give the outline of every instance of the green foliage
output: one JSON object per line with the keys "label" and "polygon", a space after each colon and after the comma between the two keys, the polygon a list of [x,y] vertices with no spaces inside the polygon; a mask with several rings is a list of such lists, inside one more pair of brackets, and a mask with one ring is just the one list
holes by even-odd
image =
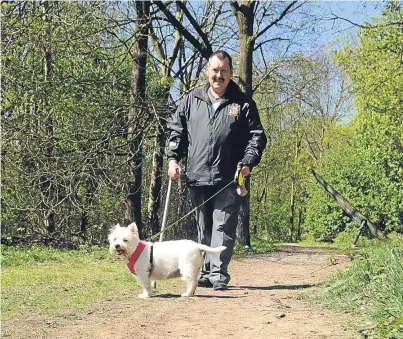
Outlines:
{"label": "green foliage", "polygon": [[[309,165],[310,160],[305,149],[299,146],[302,138],[304,119],[299,115],[303,114],[297,109],[294,113],[296,102],[282,106],[275,110],[261,111],[262,122],[271,142],[258,167],[254,169],[251,181],[251,224],[256,236],[275,242],[283,241],[289,239],[291,232],[293,240],[297,238],[297,225],[300,221],[299,212],[304,203],[305,191],[306,169]],[[290,198],[292,194],[295,206],[293,226],[294,228],[292,232],[290,230],[291,203]],[[264,97],[258,99],[264,101]],[[281,123],[285,125],[280,127]]]}
{"label": "green foliage", "polygon": [[[2,240],[9,244],[42,242],[51,246],[76,248],[83,244],[102,244],[110,227],[122,219],[124,204],[128,190],[128,183],[132,181],[128,169],[128,162],[139,149],[130,149],[131,137],[144,138],[141,143],[144,153],[144,167],[151,167],[152,160],[150,155],[156,146],[146,139],[162,127],[166,116],[172,112],[166,103],[173,80],[168,77],[163,77],[149,66],[147,72],[147,101],[150,105],[144,114],[136,117],[129,123],[128,117],[133,60],[132,46],[135,28],[132,6],[123,2],[14,2],[2,3],[2,142]],[[142,194],[142,198],[145,202],[148,194]],[[128,133],[130,127],[134,134]],[[146,127],[141,124],[147,121]],[[146,171],[144,177],[150,173]]]}
{"label": "green foliage", "polygon": [[[82,244],[102,244],[109,227],[121,219],[128,188],[128,161],[140,148],[142,152],[142,215],[150,213],[147,203],[154,178],[150,174],[154,159],[153,152],[162,146],[154,143],[155,134],[162,129],[173,108],[168,105],[170,90],[181,81],[192,87],[192,74],[199,74],[200,68],[186,73],[194,62],[179,61],[172,69],[163,69],[166,61],[149,56],[146,77],[147,112],[128,123],[132,69],[132,46],[135,28],[131,6],[121,2],[6,2],[2,3],[2,208],[2,240],[11,243],[43,242],[51,246],[77,248]],[[336,58],[351,77],[356,110],[353,123],[346,127],[337,125],[348,110],[351,101],[346,93],[344,74],[327,55],[308,56],[301,53],[286,59],[280,58],[267,63],[273,70],[268,78],[256,79],[260,85],[254,95],[268,136],[270,145],[258,167],[253,170],[250,219],[252,235],[270,241],[298,240],[302,236],[313,236],[316,240],[333,241],[341,231],[353,226],[341,210],[313,180],[307,169],[313,167],[357,208],[386,231],[401,231],[403,215],[403,137],[401,56],[402,52],[401,6],[390,4],[383,17],[359,32],[360,44],[339,52]],[[170,26],[157,31],[167,37],[162,44],[168,49],[176,38]],[[128,128],[141,137],[139,149],[129,149]],[[171,209],[179,216],[188,202],[181,187],[181,203]],[[191,236],[185,225],[182,234]]]}
{"label": "green foliage", "polygon": [[356,245],[353,245],[353,241],[357,235],[358,229],[357,225],[351,221],[346,227],[343,232],[337,234],[333,241],[334,246],[342,249],[347,252],[351,252],[353,254],[356,249],[359,248],[372,246],[377,243],[378,239],[374,238],[370,238],[365,236],[360,236]]}
{"label": "green foliage", "polygon": [[[403,77],[401,59],[403,40],[403,35],[396,22],[401,22],[403,15],[402,7],[392,10],[385,10],[384,15],[374,22],[374,27],[361,29],[359,34],[360,44],[355,47],[348,47],[337,54],[337,59],[351,76],[355,103],[355,114],[353,120],[349,126],[342,128],[337,127],[329,130],[327,136],[332,145],[317,166],[316,171],[331,185],[365,216],[387,233],[392,231],[403,232],[403,103],[402,99]],[[305,229],[313,234],[317,240],[330,241],[348,226],[349,219],[320,186],[312,181],[308,188],[310,198],[307,204]]]}
{"label": "green foliage", "polygon": [[[355,187],[360,181],[359,174],[360,165],[358,162],[359,158],[350,155],[354,154],[354,147],[351,140],[352,133],[351,128],[339,126],[329,130],[327,137],[332,146],[324,155],[316,170],[324,179],[346,199],[361,211],[362,205],[356,205],[354,200],[359,192],[359,188]],[[306,207],[306,217],[303,229],[314,236],[316,240],[329,242],[333,240],[337,234],[343,231],[351,219],[345,214],[341,208],[316,180],[312,177],[307,185],[309,197]]]}
{"label": "green foliage", "polygon": [[335,275],[327,282],[321,295],[321,302],[333,307],[335,306],[366,315],[370,315],[375,323],[374,330],[370,335],[375,338],[399,338],[403,330],[402,322],[403,298],[403,239],[402,235],[391,234],[389,242],[374,241],[367,247],[362,248],[358,257],[348,268]]}
{"label": "green foliage", "polygon": [[403,50],[403,33],[397,22],[402,22],[403,16],[403,7],[398,8],[385,10],[383,16],[373,23],[377,26],[372,29],[364,29],[360,31],[360,45],[355,49],[348,49],[339,55],[340,62],[345,65],[352,78],[355,92],[356,108],[357,113],[353,122],[353,127],[356,132],[354,143],[355,149],[355,154],[360,160],[359,176],[357,180],[365,197],[361,197],[359,203],[365,205],[367,216],[387,231],[402,231],[403,217],[403,104],[402,96],[403,80],[401,57]]}
{"label": "green foliage", "polygon": [[32,237],[40,237],[52,232],[51,237],[58,240],[65,239],[74,242],[73,247],[85,241],[91,243],[101,243],[105,236],[105,230],[119,218],[125,190],[125,172],[123,167],[126,142],[125,130],[128,100],[127,95],[130,77],[130,59],[121,43],[105,33],[105,20],[106,3],[52,2],[42,3],[41,2],[2,4],[3,19],[2,42],[3,47],[2,92],[4,100],[2,107],[2,122],[3,158],[2,179],[4,198],[2,205],[2,237],[8,239],[20,239],[22,243]]}
{"label": "green foliage", "polygon": [[311,176],[308,169],[316,166],[334,143],[328,137],[328,131],[334,128],[344,115],[350,103],[346,94],[347,90],[343,73],[326,54],[312,57],[296,53],[290,60],[279,62],[279,76],[269,80],[261,87],[262,91],[256,97],[257,103],[264,108],[260,110],[261,118],[270,141],[269,147],[257,169],[253,171],[252,185],[252,223],[258,235],[272,241],[299,241],[302,234],[318,224],[316,237],[328,241],[344,227],[339,222],[343,217],[328,211],[326,197],[318,190],[323,201],[311,207],[322,208],[325,215],[321,220],[312,219],[318,212],[310,209],[306,215],[305,210],[311,197],[306,190],[311,183]]}

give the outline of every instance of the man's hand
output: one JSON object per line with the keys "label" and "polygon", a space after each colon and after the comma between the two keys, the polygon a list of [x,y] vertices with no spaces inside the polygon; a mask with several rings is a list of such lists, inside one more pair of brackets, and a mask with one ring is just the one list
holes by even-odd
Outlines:
{"label": "man's hand", "polygon": [[[245,187],[245,183],[243,180],[243,184],[242,186],[238,186],[236,190],[238,195],[239,195],[242,197],[246,196],[248,193],[248,192]],[[249,176],[251,172],[250,173],[250,168],[247,166],[243,166],[241,169],[241,175],[245,178]]]}
{"label": "man's hand", "polygon": [[243,166],[241,170],[241,172],[244,177],[248,177],[249,176],[251,172],[250,173],[250,168],[247,166]]}
{"label": "man's hand", "polygon": [[180,176],[182,172],[182,168],[179,165],[176,160],[171,160],[169,161],[168,176],[174,180],[177,180]]}
{"label": "man's hand", "polygon": [[237,194],[241,196],[242,197],[246,196],[248,193],[248,192],[245,188],[244,186],[238,186],[236,190]]}

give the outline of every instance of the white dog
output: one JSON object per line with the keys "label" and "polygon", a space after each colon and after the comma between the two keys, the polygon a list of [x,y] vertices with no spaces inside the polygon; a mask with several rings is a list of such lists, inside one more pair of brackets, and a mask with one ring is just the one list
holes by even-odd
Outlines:
{"label": "white dog", "polygon": [[118,223],[108,237],[110,245],[110,252],[125,260],[129,269],[136,277],[143,290],[139,297],[144,298],[149,297],[150,285],[150,280],[163,280],[181,276],[183,280],[187,282],[187,291],[180,296],[186,297],[193,296],[197,286],[197,282],[201,267],[204,261],[203,252],[212,253],[219,253],[227,248],[224,246],[213,248],[188,240],[168,241],[155,243],[140,241],[136,224],[132,223],[127,227],[121,227]]}

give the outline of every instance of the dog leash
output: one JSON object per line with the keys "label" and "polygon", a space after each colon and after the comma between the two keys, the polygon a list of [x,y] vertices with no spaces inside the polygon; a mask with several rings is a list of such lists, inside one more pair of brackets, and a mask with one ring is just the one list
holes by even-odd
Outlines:
{"label": "dog leash", "polygon": [[170,229],[181,221],[186,218],[190,215],[195,211],[206,203],[221,192],[222,191],[231,185],[234,184],[234,181],[230,181],[228,184],[223,187],[218,191],[202,203],[194,208],[189,212],[185,215],[173,223],[168,226],[167,226],[162,230],[151,237],[151,240],[154,240],[159,236],[165,232],[170,230]]}

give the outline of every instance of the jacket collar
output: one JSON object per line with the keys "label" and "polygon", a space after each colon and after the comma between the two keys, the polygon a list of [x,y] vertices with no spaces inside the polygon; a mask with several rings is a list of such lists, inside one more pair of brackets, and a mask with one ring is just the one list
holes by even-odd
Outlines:
{"label": "jacket collar", "polygon": [[[238,95],[242,92],[237,84],[231,79],[229,83],[224,96],[223,99],[227,101],[228,100],[232,99],[233,100],[240,96]],[[210,86],[209,81],[202,86],[194,91],[194,96],[204,101],[209,102],[210,102],[209,96],[208,95],[208,91]]]}

